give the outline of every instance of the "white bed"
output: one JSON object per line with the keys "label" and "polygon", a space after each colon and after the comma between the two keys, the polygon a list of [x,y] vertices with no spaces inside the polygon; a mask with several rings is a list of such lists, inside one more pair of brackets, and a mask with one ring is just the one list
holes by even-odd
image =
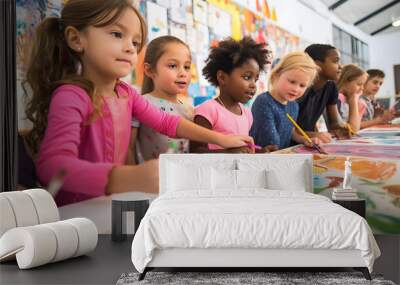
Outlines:
{"label": "white bed", "polygon": [[160,196],[151,205],[137,231],[132,244],[132,262],[143,278],[148,269],[159,267],[311,267],[349,267],[360,268],[368,279],[373,265],[380,252],[367,222],[360,216],[332,202],[328,198],[310,193],[312,189],[312,157],[308,155],[266,155],[182,154],[180,155],[162,155],[160,159]]}

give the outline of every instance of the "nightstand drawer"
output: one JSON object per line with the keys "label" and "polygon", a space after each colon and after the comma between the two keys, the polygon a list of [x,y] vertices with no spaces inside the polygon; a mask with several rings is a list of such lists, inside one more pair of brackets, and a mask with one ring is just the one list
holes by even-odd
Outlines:
{"label": "nightstand drawer", "polygon": [[338,204],[345,208],[354,212],[365,218],[366,206],[365,200],[361,199],[357,199],[359,200],[332,200],[333,202]]}

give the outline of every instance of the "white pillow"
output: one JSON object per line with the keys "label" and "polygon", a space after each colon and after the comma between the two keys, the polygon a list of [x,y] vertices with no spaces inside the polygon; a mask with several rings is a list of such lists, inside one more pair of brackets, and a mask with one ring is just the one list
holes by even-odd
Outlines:
{"label": "white pillow", "polygon": [[173,163],[169,163],[168,168],[167,187],[168,191],[180,191],[200,189],[211,189],[211,167],[206,166],[202,167],[198,166]]}
{"label": "white pillow", "polygon": [[307,191],[310,183],[311,175],[312,175],[308,169],[306,161],[304,160],[291,159],[290,157],[283,157],[276,159],[271,159],[266,158],[242,159],[238,159],[238,169],[243,170],[258,171],[265,168],[266,172],[267,189],[278,190],[303,191]]}
{"label": "white pillow", "polygon": [[294,167],[290,171],[289,175],[287,171],[283,171],[279,169],[271,169],[267,171],[267,188],[270,189],[277,190],[300,191],[306,192],[307,190],[306,186],[308,182],[307,180],[305,168],[303,167]]}
{"label": "white pillow", "polygon": [[261,170],[240,170],[240,169],[236,171],[237,177],[237,188],[267,188],[267,172],[265,169]]}
{"label": "white pillow", "polygon": [[237,188],[236,170],[228,169],[218,169],[213,167],[211,172],[212,174],[212,189],[215,190],[236,190]]}

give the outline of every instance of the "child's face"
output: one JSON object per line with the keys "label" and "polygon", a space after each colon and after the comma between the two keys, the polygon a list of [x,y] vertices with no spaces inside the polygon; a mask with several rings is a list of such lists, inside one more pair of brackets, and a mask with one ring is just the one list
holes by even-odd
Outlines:
{"label": "child's face", "polygon": [[364,87],[364,94],[371,96],[375,96],[378,92],[384,81],[384,78],[376,76],[375,77],[369,78]]}
{"label": "child's face", "polygon": [[344,85],[344,90],[346,93],[347,94],[357,94],[361,95],[363,91],[364,87],[364,85],[367,79],[367,75],[366,74],[362,74],[364,75],[360,76],[354,80],[353,80],[349,82]]}
{"label": "child's face", "polygon": [[175,96],[186,92],[191,80],[191,55],[189,49],[183,44],[172,42],[174,43],[168,43],[165,47],[165,51],[158,60],[156,66],[155,71],[152,71],[151,77],[152,77],[155,91],[161,91],[171,96]]}
{"label": "child's face", "polygon": [[141,24],[135,12],[131,9],[125,9],[117,21],[110,25],[102,27],[89,26],[80,33],[83,51],[81,58],[83,65],[83,74],[95,74],[100,79],[117,79],[128,75],[133,69],[137,62],[137,49],[139,48],[141,39]]}
{"label": "child's face", "polygon": [[254,59],[250,59],[238,67],[233,69],[232,71],[220,85],[221,92],[223,92],[232,97],[234,101],[244,104],[248,102],[255,95],[257,88],[256,84],[259,77],[260,69],[258,63]]}
{"label": "child's face", "polygon": [[272,87],[278,97],[280,102],[286,103],[289,101],[294,101],[302,96],[309,85],[311,79],[309,74],[300,69],[292,69],[285,72],[278,76]]}
{"label": "child's face", "polygon": [[323,62],[317,61],[316,62],[320,67],[321,69],[319,73],[322,77],[328,80],[333,80],[335,81],[339,79],[341,71],[340,58],[340,54],[338,50],[334,49],[328,51],[328,53]]}

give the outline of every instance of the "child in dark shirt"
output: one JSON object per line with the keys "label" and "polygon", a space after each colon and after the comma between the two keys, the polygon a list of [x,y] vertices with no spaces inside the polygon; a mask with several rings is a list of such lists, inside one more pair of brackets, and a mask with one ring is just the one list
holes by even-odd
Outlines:
{"label": "child in dark shirt", "polygon": [[338,80],[341,72],[340,57],[340,53],[334,46],[323,44],[312,44],[304,50],[315,62],[320,68],[317,79],[310,88],[306,91],[305,95],[298,99],[299,107],[299,113],[297,121],[302,128],[312,136],[316,136],[324,142],[330,142],[332,137],[330,133],[316,131],[316,123],[326,109],[328,130],[336,135],[340,137],[344,136],[347,132],[346,124],[341,118],[337,106],[338,94],[338,90],[334,81]]}

